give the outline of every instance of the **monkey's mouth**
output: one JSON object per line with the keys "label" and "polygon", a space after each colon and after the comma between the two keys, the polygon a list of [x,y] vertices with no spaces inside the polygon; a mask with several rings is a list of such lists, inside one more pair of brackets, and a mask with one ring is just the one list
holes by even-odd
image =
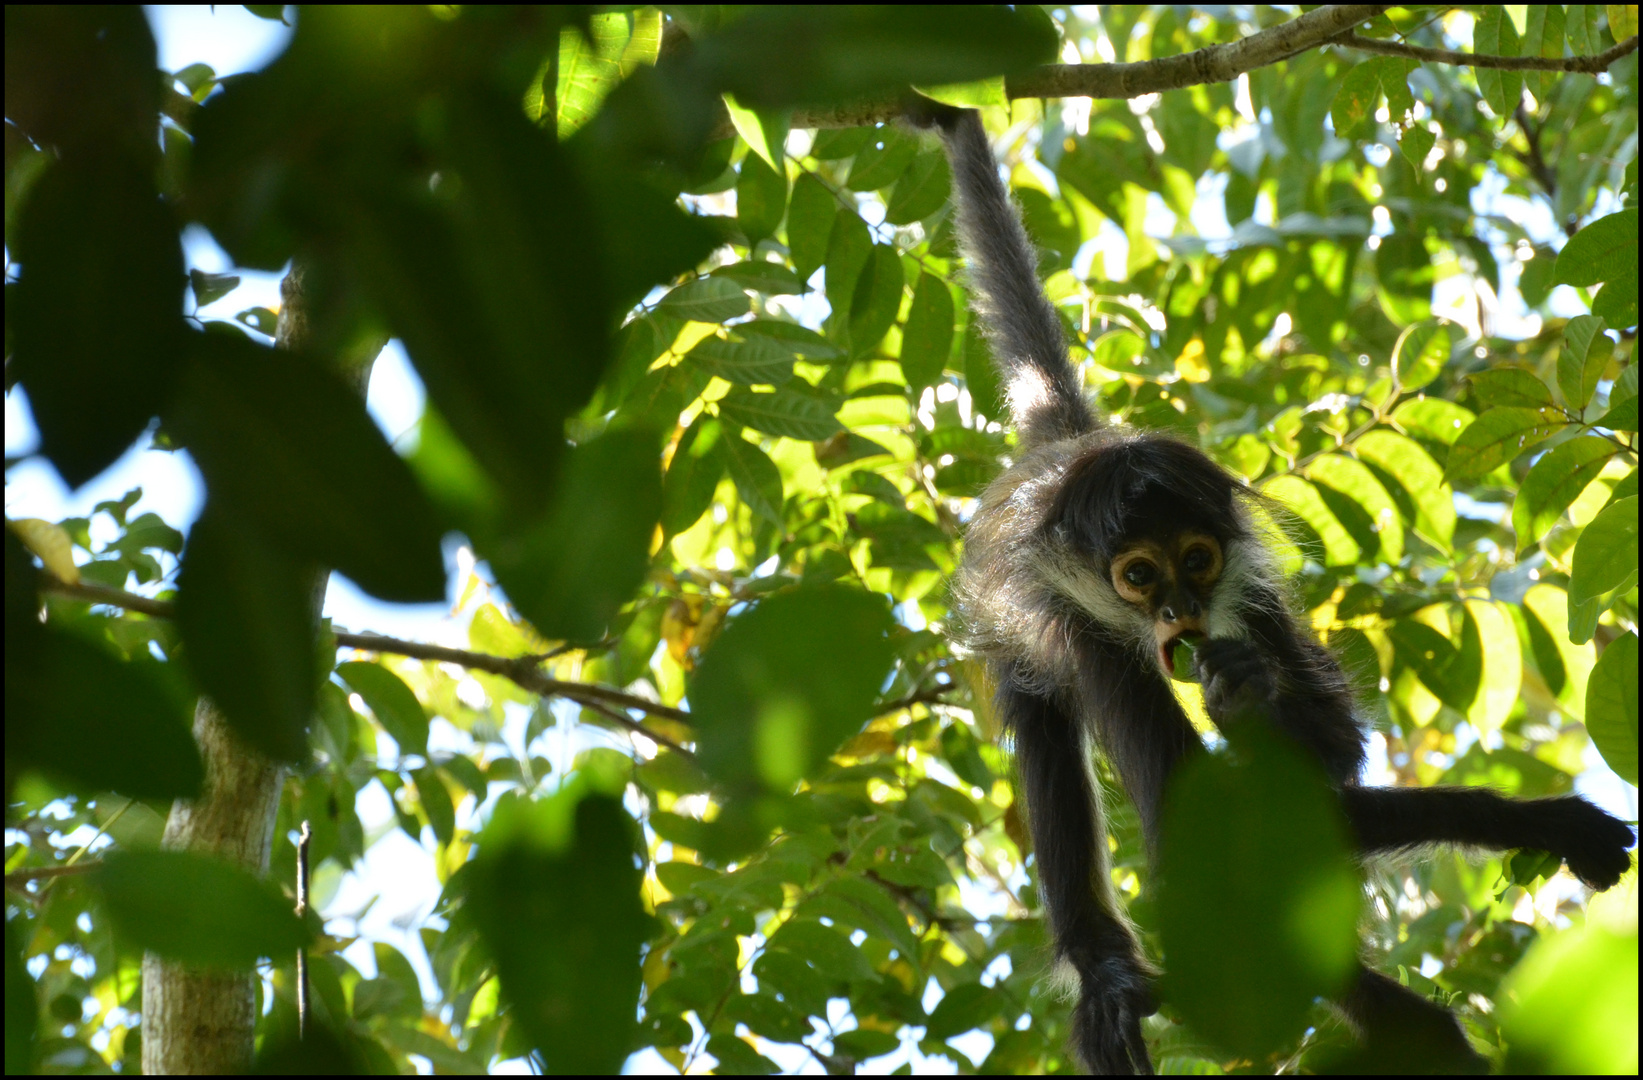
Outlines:
{"label": "monkey's mouth", "polygon": [[1193,642],[1205,640],[1207,635],[1195,630],[1185,630],[1169,638],[1160,648],[1159,654],[1161,664],[1171,678],[1177,678],[1176,662],[1177,646],[1189,641]]}

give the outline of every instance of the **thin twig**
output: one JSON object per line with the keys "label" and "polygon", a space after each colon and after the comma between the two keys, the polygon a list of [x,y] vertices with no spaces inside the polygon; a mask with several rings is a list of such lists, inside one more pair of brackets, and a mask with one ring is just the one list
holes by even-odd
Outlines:
{"label": "thin twig", "polygon": [[1363,37],[1350,30],[1335,38],[1332,43],[1364,51],[1450,65],[1505,70],[1532,71],[1548,71],[1596,74],[1604,72],[1617,60],[1637,50],[1639,42],[1636,34],[1599,54],[1561,58],[1539,57],[1513,57],[1485,54],[1468,53]]}
{"label": "thin twig", "polygon": [[102,866],[100,859],[82,863],[45,867],[25,868],[6,873],[4,879],[5,887],[21,891],[28,882],[39,880],[48,880],[60,877],[88,873]]}
{"label": "thin twig", "polygon": [[[309,851],[311,838],[310,821],[303,819],[297,844],[297,886],[296,913],[299,919],[306,917],[309,905],[310,871]],[[310,1016],[310,988],[306,949],[299,946],[296,953],[296,967],[298,1030],[299,1040],[305,1040]]]}

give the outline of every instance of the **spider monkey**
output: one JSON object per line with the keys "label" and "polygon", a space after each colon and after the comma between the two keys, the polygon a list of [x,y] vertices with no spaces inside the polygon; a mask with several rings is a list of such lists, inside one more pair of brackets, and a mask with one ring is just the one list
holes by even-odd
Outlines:
{"label": "spider monkey", "polygon": [[[1339,795],[1359,849],[1366,854],[1438,841],[1490,849],[1536,848],[1554,852],[1589,887],[1607,889],[1629,868],[1629,826],[1575,795],[1519,801],[1482,788],[1377,788],[1358,785],[1367,740],[1340,664],[1296,619],[1252,513],[1261,498],[1198,449],[1159,433],[1107,425],[1092,411],[1070,362],[1058,317],[1038,284],[1036,255],[999,175],[979,114],[921,100],[907,107],[913,125],[939,130],[953,169],[959,239],[968,264],[972,302],[992,346],[1018,439],[1014,460],[984,493],[969,525],[954,591],[967,646],[985,662],[996,687],[995,711],[1012,742],[1057,960],[1075,971],[1080,992],[1072,1018],[1071,1047],[1085,1068],[1099,1074],[1152,1073],[1139,1021],[1156,1010],[1153,969],[1112,893],[1099,791],[1091,771],[1092,749],[1102,750],[1139,812],[1146,848],[1155,854],[1165,786],[1180,762],[1206,749],[1169,688],[1179,639],[1199,638],[1194,660],[1209,717],[1224,729],[1256,703],[1260,713],[1319,760]],[[1372,1048],[1396,1055],[1399,1043],[1420,1042],[1455,1072],[1484,1069],[1452,1013],[1362,965],[1338,1005]]]}

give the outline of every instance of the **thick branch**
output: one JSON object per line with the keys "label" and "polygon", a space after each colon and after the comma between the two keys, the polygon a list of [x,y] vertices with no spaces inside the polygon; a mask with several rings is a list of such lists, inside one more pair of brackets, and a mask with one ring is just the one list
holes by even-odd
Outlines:
{"label": "thick branch", "polygon": [[1533,70],[1596,74],[1606,71],[1617,60],[1637,50],[1638,36],[1634,35],[1600,54],[1557,58],[1528,56],[1516,57],[1469,53],[1414,45],[1401,42],[1364,38],[1351,30],[1337,37],[1333,43],[1365,51],[1438,63],[1479,68],[1528,71]]}
{"label": "thick branch", "polygon": [[[1391,4],[1327,5],[1234,42],[1214,45],[1182,55],[1132,63],[1046,65],[1006,80],[1006,94],[1010,99],[1077,97],[1124,99],[1190,86],[1230,81],[1247,72],[1279,62],[1326,43],[1387,9]],[[847,128],[894,120],[902,114],[902,97],[897,93],[824,108],[796,110],[791,121],[794,128]],[[733,131],[727,115],[716,125],[714,137],[729,136]]]}
{"label": "thick branch", "polygon": [[1080,97],[1124,99],[1185,87],[1231,81],[1252,70],[1271,65],[1324,44],[1386,10],[1390,5],[1327,5],[1234,42],[1212,45],[1182,55],[1132,63],[1047,65],[1006,81],[1006,91],[1010,98]]}

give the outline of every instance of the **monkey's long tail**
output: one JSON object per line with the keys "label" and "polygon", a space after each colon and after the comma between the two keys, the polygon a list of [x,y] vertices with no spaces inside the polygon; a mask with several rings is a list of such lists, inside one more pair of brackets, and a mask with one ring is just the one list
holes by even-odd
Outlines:
{"label": "monkey's long tail", "polygon": [[907,109],[912,124],[939,129],[952,167],[957,204],[958,233],[968,265],[973,307],[980,316],[1008,394],[1013,420],[1022,443],[1038,443],[1083,434],[1097,425],[1082,392],[1079,380],[1070,363],[1060,320],[1038,282],[1036,253],[1000,176],[978,112],[921,100]]}

